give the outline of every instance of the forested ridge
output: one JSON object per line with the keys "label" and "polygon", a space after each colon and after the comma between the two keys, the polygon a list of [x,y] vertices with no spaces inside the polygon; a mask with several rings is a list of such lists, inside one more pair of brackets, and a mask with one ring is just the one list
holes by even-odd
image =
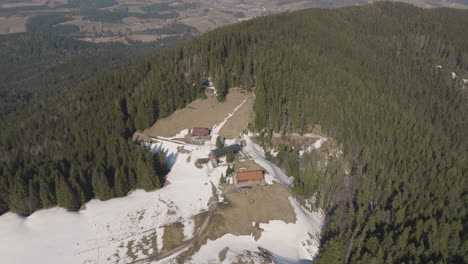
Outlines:
{"label": "forested ridge", "polygon": [[142,60],[147,56],[169,46],[174,46],[188,40],[191,37],[169,37],[153,43],[134,43],[127,45],[120,43],[104,43],[98,44],[81,41],[48,32],[24,33],[4,35],[0,36],[0,98],[0,121],[18,110],[21,115],[34,111],[66,93],[70,90],[82,86],[88,81],[102,74]]}
{"label": "forested ridge", "polygon": [[[468,79],[468,11],[446,9],[425,10],[402,4],[380,3],[362,7],[353,7],[331,10],[312,9],[259,18],[210,32],[189,43],[117,72],[111,73],[78,90],[46,109],[18,122],[17,127],[5,127],[1,137],[0,205],[27,215],[36,209],[57,204],[76,211],[77,206],[69,206],[70,198],[79,205],[93,197],[104,199],[123,195],[132,188],[141,187],[148,189],[158,187],[160,182],[151,175],[163,175],[167,170],[161,157],[153,157],[129,140],[134,130],[148,128],[156,119],[167,116],[202,94],[202,83],[209,77],[213,77],[222,101],[229,87],[242,86],[255,91],[255,126],[268,146],[272,131],[306,133],[319,123],[325,133],[344,146],[345,160],[333,161],[320,173],[311,165],[303,169],[298,165],[287,171],[295,177],[294,190],[305,197],[315,194],[318,202],[328,214],[317,263],[468,263],[467,216],[467,121],[466,89],[463,85],[463,78]],[[41,203],[29,208],[29,201],[39,195]],[[351,168],[346,174],[343,163]]]}

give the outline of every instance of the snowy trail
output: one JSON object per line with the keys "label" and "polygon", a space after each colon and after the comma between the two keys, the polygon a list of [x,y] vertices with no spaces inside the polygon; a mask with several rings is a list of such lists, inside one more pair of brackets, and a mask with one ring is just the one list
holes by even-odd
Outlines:
{"label": "snowy trail", "polygon": [[264,150],[260,146],[256,144],[251,140],[249,136],[243,135],[242,139],[246,141],[247,145],[243,150],[249,155],[261,166],[269,173],[265,176],[265,180],[270,184],[275,181],[288,187],[291,187],[293,182],[293,178],[288,176],[278,167],[266,159],[264,155]]}
{"label": "snowy trail", "polygon": [[219,132],[225,124],[238,110],[239,109],[246,103],[247,99],[245,99],[240,105],[235,108],[233,112],[228,115],[220,124],[213,126],[212,131],[212,133],[211,144],[215,145],[217,136],[218,136]]}

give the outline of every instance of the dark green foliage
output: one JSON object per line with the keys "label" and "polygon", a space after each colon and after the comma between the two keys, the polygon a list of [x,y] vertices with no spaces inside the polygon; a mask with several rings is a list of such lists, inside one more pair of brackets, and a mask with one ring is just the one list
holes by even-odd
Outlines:
{"label": "dark green foliage", "polygon": [[130,14],[127,9],[122,9],[110,10],[91,8],[85,8],[81,10],[79,10],[79,14],[83,16],[85,18],[83,19],[94,21],[106,23],[114,23],[121,22],[122,19],[126,17],[130,16]]}
{"label": "dark green foliage", "polygon": [[64,178],[60,178],[56,184],[56,190],[57,204],[60,206],[69,210],[73,210],[75,211],[79,209],[80,205],[80,203],[79,198],[77,193]]}
{"label": "dark green foliage", "polygon": [[20,12],[32,11],[45,10],[50,10],[50,7],[47,5],[39,5],[35,6],[23,6],[15,7],[3,8],[5,7],[0,8],[0,15],[5,16],[12,15],[16,15]]}
{"label": "dark green foliage", "polygon": [[189,26],[184,24],[173,23],[171,24],[166,26],[162,28],[156,29],[149,29],[141,31],[141,33],[146,34],[163,34],[167,35],[176,34],[196,34],[200,32],[194,27]]}
{"label": "dark green foliage", "polygon": [[178,5],[170,5],[170,3],[154,3],[156,4],[145,5],[142,9],[143,11],[152,12],[160,12],[164,11],[183,10],[196,8],[200,6],[200,4],[198,3],[181,3]]}
{"label": "dark green foliage", "polygon": [[67,4],[59,5],[58,8],[103,8],[111,6],[116,5],[119,3],[114,0],[68,0]]}
{"label": "dark green foliage", "polygon": [[220,177],[220,182],[219,180],[220,184],[222,184],[226,183],[226,180],[223,173],[222,173]]}
{"label": "dark green foliage", "polygon": [[228,166],[226,170],[226,176],[229,176],[232,172],[233,174],[234,170],[233,167],[229,166]]}
{"label": "dark green foliage", "polygon": [[229,85],[228,87],[228,82],[227,78],[226,73],[222,67],[216,74],[214,85],[215,88],[217,92],[217,97],[219,101],[225,101],[228,91]]}
{"label": "dark green foliage", "polygon": [[[107,179],[94,184],[102,187],[103,196],[115,187],[117,175],[124,171],[130,186],[156,187],[163,182],[151,176],[156,169],[148,164],[151,159],[127,138],[134,130],[146,128],[157,118],[165,117],[201,95],[201,83],[209,77],[214,78],[218,92],[237,85],[255,90],[255,127],[261,132],[260,140],[269,145],[272,132],[307,132],[318,123],[324,132],[344,147],[345,160],[333,160],[325,167],[316,166],[313,157],[301,160],[295,151],[286,146],[281,155],[286,171],[296,177],[295,190],[304,195],[317,194],[318,203],[327,213],[327,225],[324,231],[318,263],[468,263],[466,246],[467,170],[467,116],[466,93],[459,79],[451,79],[451,71],[466,78],[468,67],[467,11],[444,9],[425,10],[402,4],[381,3],[367,6],[330,10],[313,9],[255,19],[211,32],[188,44],[121,71],[107,75],[50,107],[21,121],[21,126],[3,129],[0,142],[2,180],[0,190],[11,190],[0,197],[13,210],[26,214],[35,206],[28,203],[29,185],[41,168],[45,168],[48,179],[59,190],[69,188],[71,195],[63,197],[57,192],[57,202],[73,209],[74,201],[88,196],[95,167]],[[84,177],[73,184],[70,167]],[[121,178],[117,186],[124,185],[126,179]],[[442,69],[436,70],[434,65],[443,65]]]}
{"label": "dark green foliage", "polygon": [[[314,157],[299,158],[294,150],[286,149],[280,154],[285,170],[296,178],[295,190],[306,196],[316,194],[317,204],[328,211],[328,224],[324,234],[323,249],[318,261],[322,263],[370,263],[399,263],[460,262],[467,254],[463,247],[466,200],[462,198],[466,192],[466,137],[462,131],[466,130],[466,95],[460,84],[460,79],[453,80],[450,76],[451,71],[466,78],[468,64],[466,28],[468,23],[466,11],[444,9],[424,10],[406,5],[387,3],[334,10],[309,10],[257,19],[215,31],[201,37],[180,51],[184,58],[191,58],[190,69],[198,61],[214,80],[216,89],[222,92],[225,87],[249,86],[248,80],[255,80],[255,128],[263,131],[261,140],[268,145],[272,132],[306,132],[317,123],[326,133],[344,146],[345,160],[330,160],[327,167],[318,166]],[[435,65],[443,65],[443,70],[436,71]],[[344,173],[345,164],[350,170],[348,175]]]}
{"label": "dark green foliage", "polygon": [[215,144],[216,148],[221,148],[223,146],[222,141],[219,135],[216,139],[216,143]]}
{"label": "dark green foliage", "polygon": [[[165,153],[151,153],[147,149],[136,146],[130,139],[136,128],[144,128],[152,124],[160,116],[166,116],[199,96],[202,90],[184,78],[182,65],[173,64],[172,55],[165,55],[159,59],[142,63],[118,72],[107,74],[81,88],[72,86],[85,83],[81,81],[71,85],[69,78],[62,81],[51,80],[58,84],[65,83],[74,89],[67,90],[62,86],[59,92],[48,86],[42,87],[36,82],[36,89],[45,93],[33,98],[41,104],[36,106],[25,105],[24,109],[19,108],[10,110],[0,124],[2,131],[0,139],[0,170],[2,174],[0,178],[0,209],[2,213],[8,209],[23,215],[28,215],[40,208],[59,205],[70,210],[78,210],[82,204],[94,197],[104,200],[125,195],[132,189],[137,188],[149,190],[161,187],[169,170],[166,163]],[[70,65],[80,66],[79,60],[89,54],[100,60],[93,52],[107,51],[103,46],[76,41],[56,36],[43,34],[33,38],[38,43],[29,50],[25,49],[16,41],[16,46],[9,46],[12,42],[8,40],[3,43],[7,49],[0,49],[5,53],[9,51],[15,56],[4,56],[11,68],[23,59],[33,62],[32,58],[38,58],[37,64],[41,64],[46,57],[48,61],[69,59]],[[61,63],[52,75],[62,77],[60,70],[67,74],[79,74],[79,70],[71,71],[64,69],[65,65]],[[105,65],[98,72],[114,66],[133,55],[128,53],[116,59],[115,64]],[[177,77],[161,78],[177,71],[181,74]],[[92,67],[82,65],[84,72],[100,66],[96,64]],[[30,42],[27,35],[17,35],[25,38],[25,46]],[[7,80],[14,80],[13,76],[1,75]],[[4,82],[5,89],[16,89]],[[163,93],[175,99],[168,101]],[[19,119],[23,123],[21,127],[16,126]],[[49,91],[56,94],[47,97]],[[21,105],[12,104],[14,108]],[[83,79],[90,75],[84,74]]]}
{"label": "dark green foliage", "polygon": [[62,14],[49,14],[45,15],[34,16],[28,19],[26,24],[26,28],[27,32],[49,32],[60,33],[64,34],[79,31],[79,27],[71,25],[62,25],[56,26],[59,24],[73,19]]}
{"label": "dark green foliage", "polygon": [[231,163],[234,161],[234,155],[232,151],[229,151],[226,155],[226,162]]}
{"label": "dark green foliage", "polygon": [[21,33],[21,34],[0,35],[0,95],[0,120],[5,118],[9,114],[18,110],[25,115],[56,100],[72,89],[76,89],[91,79],[105,72],[113,70],[133,62],[140,61],[147,55],[161,49],[161,45],[173,45],[182,42],[185,38],[176,38],[158,43],[148,44],[136,43],[130,46],[119,43],[97,44],[86,42],[47,33]]}

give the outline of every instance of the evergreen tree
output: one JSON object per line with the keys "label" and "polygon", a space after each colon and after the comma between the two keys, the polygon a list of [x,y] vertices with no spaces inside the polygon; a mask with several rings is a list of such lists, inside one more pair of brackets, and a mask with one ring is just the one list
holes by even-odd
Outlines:
{"label": "evergreen tree", "polygon": [[234,161],[234,153],[233,155],[232,151],[229,151],[226,156],[226,162],[231,163]]}
{"label": "evergreen tree", "polygon": [[216,139],[216,145],[215,143],[216,148],[221,148],[223,145],[220,137],[219,135]]}
{"label": "evergreen tree", "polygon": [[220,178],[220,182],[219,180],[220,184],[225,184],[226,182],[226,180],[223,174],[221,174]]}
{"label": "evergreen tree", "polygon": [[79,198],[75,190],[72,189],[69,184],[65,179],[61,178],[60,179],[56,185],[57,203],[60,206],[64,208],[69,210],[76,211],[80,208]]}

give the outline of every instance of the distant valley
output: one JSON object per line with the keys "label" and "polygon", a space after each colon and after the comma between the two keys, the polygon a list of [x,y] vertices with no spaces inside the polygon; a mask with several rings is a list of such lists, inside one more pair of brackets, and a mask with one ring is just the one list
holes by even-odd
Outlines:
{"label": "distant valley", "polygon": [[[323,8],[332,8],[378,2],[373,0],[267,0],[260,1],[228,0],[184,0],[180,1],[170,0],[54,0],[1,0],[0,5],[0,34],[5,34],[21,32],[52,32],[65,35],[72,36],[78,39],[99,43],[106,42],[114,42],[131,43],[136,41],[149,42],[180,35],[197,35],[219,27],[260,16],[276,13],[314,7]],[[468,0],[401,0],[404,2],[427,8],[436,7],[468,8]]]}

